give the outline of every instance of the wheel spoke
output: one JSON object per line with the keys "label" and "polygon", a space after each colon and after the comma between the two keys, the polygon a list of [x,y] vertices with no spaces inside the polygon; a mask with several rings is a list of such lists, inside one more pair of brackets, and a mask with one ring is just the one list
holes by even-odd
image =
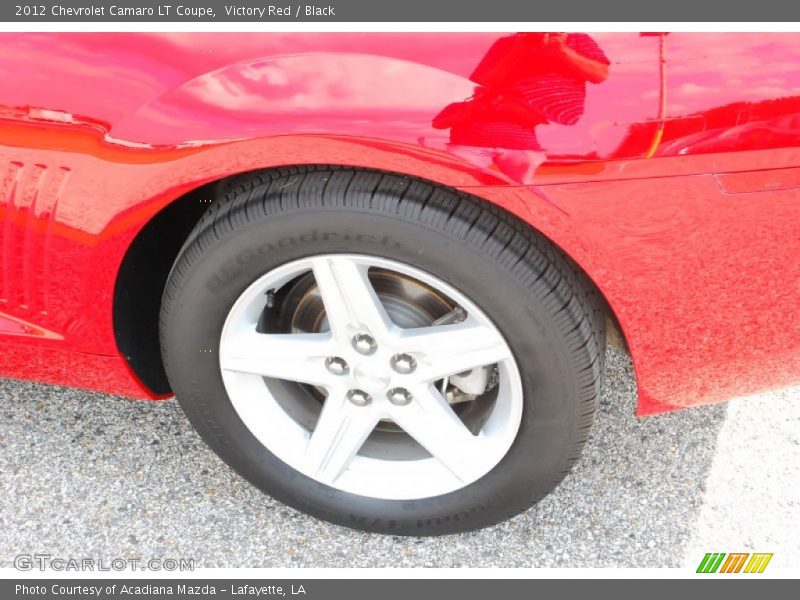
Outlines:
{"label": "wheel spoke", "polygon": [[360,407],[349,403],[341,392],[330,395],[324,403],[317,423],[307,445],[304,460],[307,468],[318,480],[331,485],[349,465],[377,423],[379,415],[370,407]]}
{"label": "wheel spoke", "polygon": [[403,330],[401,343],[404,350],[414,355],[420,365],[418,376],[420,380],[431,382],[441,378],[463,372],[478,367],[496,363],[511,357],[511,352],[503,338],[495,329],[484,326],[471,318],[462,323]]}
{"label": "wheel spoke", "polygon": [[437,390],[431,386],[415,386],[410,389],[414,399],[408,406],[395,407],[390,413],[393,420],[459,479],[465,482],[473,481],[486,471],[485,462],[491,453],[487,451],[487,444],[482,436],[472,434]]}
{"label": "wheel spoke", "polygon": [[333,352],[334,346],[329,334],[264,334],[254,331],[240,332],[225,341],[220,347],[220,363],[223,370],[238,371],[314,385],[324,385],[332,379],[325,367],[325,358]]}
{"label": "wheel spoke", "polygon": [[348,341],[355,333],[366,332],[378,340],[393,326],[368,277],[368,267],[345,257],[328,256],[314,259],[312,269],[321,294],[333,336],[342,342]]}

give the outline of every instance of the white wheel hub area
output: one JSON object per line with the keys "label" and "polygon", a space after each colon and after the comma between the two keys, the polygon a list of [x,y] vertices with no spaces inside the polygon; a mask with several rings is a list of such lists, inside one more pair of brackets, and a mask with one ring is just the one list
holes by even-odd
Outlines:
{"label": "white wheel hub area", "polygon": [[[503,336],[485,314],[464,295],[436,277],[406,264],[372,256],[335,254],[310,257],[286,264],[257,279],[235,302],[224,324],[220,344],[220,365],[224,384],[236,412],[255,437],[273,454],[299,472],[323,484],[358,495],[384,499],[419,499],[452,492],[479,480],[502,460],[517,436],[522,414],[522,386],[517,364]],[[456,303],[466,314],[460,322],[403,329],[394,323],[370,281],[369,269],[389,270],[422,283]],[[259,333],[259,323],[271,296],[284,285],[311,272],[321,295],[329,330],[317,333]],[[471,370],[488,367],[496,369],[498,379],[490,407],[477,425],[468,427],[443,394],[442,382]],[[269,384],[275,380],[307,385],[325,393],[312,427],[294,417],[284,388]],[[363,449],[380,423],[393,423],[397,432],[388,434],[425,450],[415,456],[393,451],[392,443],[371,454]]]}
{"label": "white wheel hub area", "polygon": [[391,373],[380,360],[361,361],[353,370],[353,383],[355,387],[366,389],[387,389],[391,381]]}

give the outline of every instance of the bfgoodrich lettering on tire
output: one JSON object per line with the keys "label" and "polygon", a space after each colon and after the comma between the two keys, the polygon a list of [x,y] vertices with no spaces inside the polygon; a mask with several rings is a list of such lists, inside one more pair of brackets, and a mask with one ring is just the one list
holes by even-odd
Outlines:
{"label": "bfgoodrich lettering on tire", "polygon": [[591,291],[571,263],[542,237],[499,210],[469,196],[398,175],[327,167],[281,169],[239,178],[196,227],[176,261],[164,293],[161,320],[162,352],[171,385],[190,420],[206,441],[228,464],[269,495],[312,515],[355,528],[404,535],[435,535],[483,527],[519,513],[551,491],[573,464],[587,438],[598,397],[604,342],[603,321]]}

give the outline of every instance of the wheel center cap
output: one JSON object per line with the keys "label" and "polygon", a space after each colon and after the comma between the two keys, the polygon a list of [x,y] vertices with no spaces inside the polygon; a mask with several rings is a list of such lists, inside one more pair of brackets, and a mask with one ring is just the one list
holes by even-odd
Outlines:
{"label": "wheel center cap", "polygon": [[389,370],[373,363],[366,362],[358,365],[353,371],[353,379],[357,386],[364,389],[384,389],[388,387],[391,377]]}

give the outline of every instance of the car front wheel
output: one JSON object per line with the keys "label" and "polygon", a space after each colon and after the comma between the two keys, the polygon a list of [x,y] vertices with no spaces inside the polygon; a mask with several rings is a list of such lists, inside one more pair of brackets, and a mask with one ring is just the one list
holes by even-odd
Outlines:
{"label": "car front wheel", "polygon": [[162,301],[162,354],[173,390],[196,430],[229,465],[270,495],[312,515],[358,529],[406,535],[433,535],[479,528],[521,512],[552,490],[568,471],[587,438],[598,396],[604,344],[603,321],[593,294],[570,261],[532,230],[482,201],[414,179],[375,172],[319,167],[277,170],[243,177],[217,202],[192,233],[173,267]]}

